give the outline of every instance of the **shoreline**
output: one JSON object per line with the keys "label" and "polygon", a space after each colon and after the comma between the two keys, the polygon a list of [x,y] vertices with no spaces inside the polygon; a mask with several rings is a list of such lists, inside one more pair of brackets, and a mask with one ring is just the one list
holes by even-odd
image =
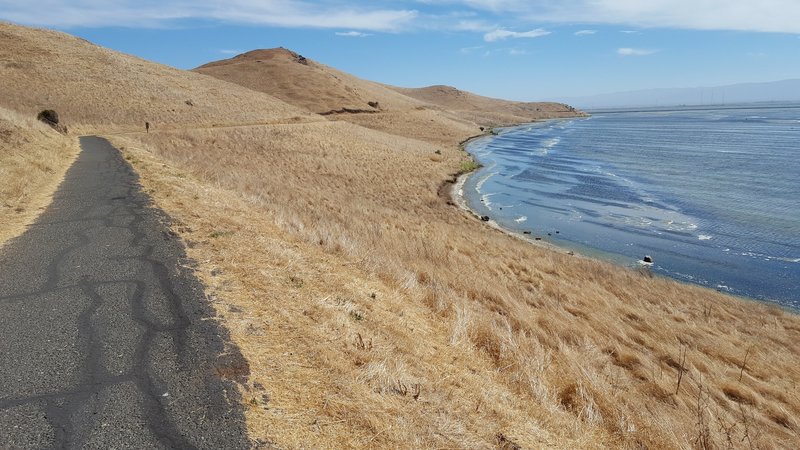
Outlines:
{"label": "shoreline", "polygon": [[568,247],[562,246],[546,241],[542,238],[538,240],[505,228],[493,219],[486,221],[481,220],[481,215],[469,207],[463,192],[464,185],[469,177],[478,171],[477,170],[465,173],[459,175],[451,186],[449,194],[451,201],[461,210],[494,229],[514,238],[538,247],[567,255],[588,259],[598,259],[578,252]]}
{"label": "shoreline", "polygon": [[[720,293],[747,302],[754,302],[765,305],[774,306],[791,313],[800,315],[800,310],[776,300],[761,299],[725,292],[706,285],[684,281],[663,274],[655,273],[649,270],[653,263],[645,263],[639,260],[635,260],[640,266],[628,266],[619,262],[597,256],[592,256],[565,245],[559,245],[549,241],[545,241],[543,237],[538,240],[532,237],[504,227],[491,217],[488,221],[483,221],[481,215],[469,206],[464,191],[464,187],[469,177],[476,174],[483,167],[479,165],[477,169],[464,173],[458,174],[451,184],[448,192],[450,201],[460,209],[494,229],[518,240],[531,244],[540,248],[547,249],[558,253],[590,260],[611,264],[622,269],[636,271],[646,271],[648,276],[671,280],[683,285],[696,286],[716,293]],[[476,163],[480,164],[468,150],[469,144],[475,140],[496,134],[491,131],[536,124],[551,120],[563,120],[567,118],[557,118],[526,123],[490,128],[483,134],[471,137],[463,141],[459,145]],[[575,119],[586,116],[576,116]]]}
{"label": "shoreline", "polygon": [[[542,238],[538,240],[534,238],[508,229],[502,226],[495,220],[491,218],[487,221],[483,221],[480,214],[468,206],[463,190],[465,184],[469,177],[477,173],[481,167],[477,169],[457,175],[454,182],[450,183],[449,196],[450,201],[463,211],[491,227],[509,236],[536,246],[568,255],[588,259],[597,259],[577,252],[573,249],[546,241]],[[471,137],[459,143],[459,147],[470,156],[475,163],[480,163],[475,159],[474,155],[467,150],[469,144],[474,140],[494,135],[492,131],[496,130],[541,123],[551,120],[563,120],[569,118],[556,118],[512,125],[507,125],[489,128],[483,134]],[[573,118],[580,118],[586,116],[577,116]]]}

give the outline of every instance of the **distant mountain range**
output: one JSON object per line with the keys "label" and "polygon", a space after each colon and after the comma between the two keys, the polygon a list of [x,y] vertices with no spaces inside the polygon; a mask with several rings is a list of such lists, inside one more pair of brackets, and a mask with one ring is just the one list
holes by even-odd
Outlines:
{"label": "distant mountain range", "polygon": [[558,99],[581,109],[669,106],[690,105],[720,105],[740,103],[765,102],[800,102],[800,78],[780,81],[760,83],[747,83],[713,87],[679,88],[653,89],[623,92],[581,97],[564,98]]}

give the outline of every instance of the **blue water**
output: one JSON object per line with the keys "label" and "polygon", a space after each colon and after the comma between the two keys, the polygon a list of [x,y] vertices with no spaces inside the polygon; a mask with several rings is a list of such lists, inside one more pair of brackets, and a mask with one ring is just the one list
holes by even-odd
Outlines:
{"label": "blue water", "polygon": [[510,231],[527,232],[542,239],[631,266],[637,266],[645,254],[653,256],[653,272],[738,295],[777,302],[794,309],[800,308],[800,104],[777,107],[746,106],[722,109],[595,113],[591,118],[552,121],[504,129],[496,136],[488,136],[472,141],[467,148],[484,167],[467,179],[463,190],[469,206],[481,215],[487,215]]}

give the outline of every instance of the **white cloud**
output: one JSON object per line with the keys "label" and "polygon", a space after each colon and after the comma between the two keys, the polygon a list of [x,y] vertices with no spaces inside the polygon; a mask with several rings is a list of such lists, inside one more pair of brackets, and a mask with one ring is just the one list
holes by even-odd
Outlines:
{"label": "white cloud", "polygon": [[629,34],[638,34],[638,31],[634,30],[620,30],[620,33]]}
{"label": "white cloud", "polygon": [[578,36],[582,36],[593,35],[597,33],[597,31],[595,30],[579,30],[574,33],[574,35]]}
{"label": "white cloud", "polygon": [[196,19],[246,24],[285,27],[332,28],[378,31],[398,31],[408,28],[419,15],[418,11],[405,9],[376,9],[373,3],[348,0],[333,0],[315,4],[302,0],[197,0],[191,2],[184,0],[82,0],[60,1],[45,0],[46,8],[40,3],[28,1],[0,0],[0,17],[15,22],[42,26],[71,27],[125,26],[136,27],[160,27],[169,26],[181,21]]}
{"label": "white cloud", "polygon": [[370,34],[357,31],[349,31],[347,32],[338,32],[334,33],[338,36],[345,37],[354,37],[358,38],[370,36],[372,35]]}
{"label": "white cloud", "polygon": [[[606,24],[637,28],[668,28],[800,33],[800,0],[511,0],[398,0],[386,1],[364,0],[115,0],[0,0],[0,18],[20,23],[67,28],[104,26],[159,27],[181,25],[182,21],[197,20],[284,27],[299,27],[392,32],[414,29],[458,30],[488,33],[513,23]],[[483,22],[485,16],[491,17],[497,24]],[[439,13],[420,13],[414,7]],[[491,14],[475,13],[488,10]],[[506,35],[498,39],[518,36]]]}
{"label": "white cloud", "polygon": [[551,34],[551,32],[539,28],[525,32],[516,32],[504,29],[499,29],[489,32],[484,35],[484,40],[488,42],[493,42],[510,38],[535,38]]}
{"label": "white cloud", "polygon": [[443,0],[430,2],[440,4],[457,3],[479,10],[491,11],[496,14],[512,14],[514,19],[523,19],[534,22],[611,24],[632,26],[705,30],[725,30],[800,33],[800,1],[793,0],[568,0]]}
{"label": "white cloud", "polygon": [[645,56],[654,54],[657,51],[653,50],[642,49],[630,48],[617,48],[617,54],[623,56]]}

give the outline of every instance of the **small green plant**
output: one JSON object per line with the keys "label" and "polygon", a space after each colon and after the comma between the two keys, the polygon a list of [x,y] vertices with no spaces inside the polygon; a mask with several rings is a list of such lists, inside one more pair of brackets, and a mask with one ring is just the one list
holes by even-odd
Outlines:
{"label": "small green plant", "polygon": [[461,171],[465,173],[474,171],[482,167],[482,164],[479,163],[473,160],[468,160],[470,161],[466,161],[462,162],[461,167]]}
{"label": "small green plant", "polygon": [[361,321],[365,318],[364,314],[359,311],[355,310],[351,310],[349,314],[351,318],[352,318],[356,321]]}
{"label": "small green plant", "polygon": [[217,230],[210,233],[209,237],[213,238],[226,237],[234,234],[234,232],[232,231]]}

